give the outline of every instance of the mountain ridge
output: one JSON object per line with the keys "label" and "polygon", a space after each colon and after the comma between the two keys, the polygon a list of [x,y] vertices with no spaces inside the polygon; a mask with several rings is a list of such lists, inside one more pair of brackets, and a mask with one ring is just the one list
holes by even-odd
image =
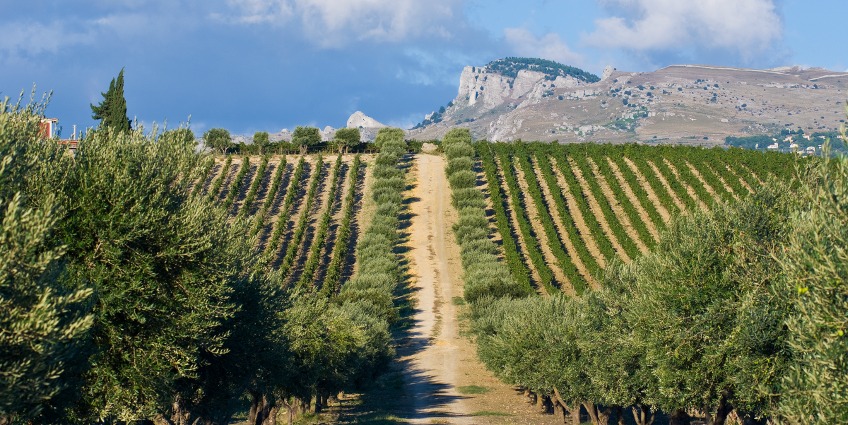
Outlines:
{"label": "mountain ridge", "polygon": [[[602,77],[577,78],[572,75],[553,75],[528,66],[505,74],[489,65],[501,61],[526,58],[506,58],[481,66],[466,66],[460,75],[457,96],[445,107],[426,116],[423,122],[408,132],[409,138],[422,140],[440,138],[449,129],[457,126],[469,128],[476,138],[508,141],[517,139],[568,142],[659,142],[712,145],[723,144],[724,138],[776,133],[784,129],[813,131],[835,131],[844,121],[844,102],[848,94],[848,73],[817,68],[785,67],[770,69],[737,68],[703,64],[681,64],[671,65],[649,72],[624,72],[608,66]],[[585,71],[559,64],[575,71],[576,76]]]}

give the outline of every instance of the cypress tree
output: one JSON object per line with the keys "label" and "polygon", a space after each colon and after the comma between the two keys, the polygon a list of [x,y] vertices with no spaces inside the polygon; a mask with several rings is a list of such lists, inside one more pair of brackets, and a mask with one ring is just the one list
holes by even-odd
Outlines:
{"label": "cypress tree", "polygon": [[107,93],[101,93],[103,100],[99,105],[90,105],[92,112],[92,118],[101,121],[101,127],[107,128],[111,128],[119,132],[126,132],[131,130],[131,123],[127,116],[127,111],[126,100],[124,96],[124,69],[122,68],[117,77],[111,80]]}

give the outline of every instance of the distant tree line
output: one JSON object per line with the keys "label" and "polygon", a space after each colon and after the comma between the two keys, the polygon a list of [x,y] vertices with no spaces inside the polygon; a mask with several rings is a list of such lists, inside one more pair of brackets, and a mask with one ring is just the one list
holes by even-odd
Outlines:
{"label": "distant tree line", "polygon": [[551,80],[559,76],[570,76],[579,80],[591,83],[601,81],[598,76],[578,68],[566,65],[550,60],[535,58],[513,57],[506,57],[506,58],[495,60],[486,65],[490,70],[512,78],[517,77],[518,72],[522,70],[530,70],[545,73]]}

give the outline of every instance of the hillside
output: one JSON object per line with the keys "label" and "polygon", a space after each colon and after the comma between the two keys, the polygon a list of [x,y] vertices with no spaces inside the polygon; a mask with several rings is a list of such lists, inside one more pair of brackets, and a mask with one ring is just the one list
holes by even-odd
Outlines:
{"label": "hillside", "polygon": [[804,69],[796,67],[762,70],[693,65],[674,65],[651,72],[638,73],[621,71],[608,67],[600,80],[578,69],[559,64],[542,66],[524,62],[514,63],[507,58],[480,67],[465,66],[460,77],[457,96],[443,108],[427,116],[408,136],[417,139],[441,138],[453,126],[468,127],[475,138],[493,140],[535,140],[569,142],[601,141],[606,142],[651,142],[715,145],[723,144],[726,137],[777,134],[786,129],[810,133],[835,131],[844,120],[843,110],[848,92],[848,73],[834,72],[818,68]]}

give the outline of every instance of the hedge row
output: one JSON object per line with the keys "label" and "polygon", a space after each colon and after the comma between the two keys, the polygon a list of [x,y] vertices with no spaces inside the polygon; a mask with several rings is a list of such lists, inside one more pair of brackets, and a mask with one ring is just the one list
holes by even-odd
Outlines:
{"label": "hedge row", "polygon": [[375,212],[368,228],[358,241],[356,255],[359,268],[355,276],[341,288],[337,299],[343,304],[355,305],[363,312],[388,324],[396,321],[397,315],[394,303],[394,294],[401,279],[401,272],[395,249],[399,241],[398,229],[403,197],[402,193],[406,187],[405,170],[398,166],[407,149],[402,130],[393,128],[380,129],[375,143],[381,148],[376,158],[373,172],[372,197],[376,205]]}
{"label": "hedge row", "polygon": [[[453,129],[446,134],[443,140],[443,148],[448,160],[446,171],[452,192],[452,201],[459,214],[458,222],[452,227],[461,249],[461,257],[464,271],[465,299],[473,306],[478,306],[499,298],[522,298],[534,293],[524,268],[523,281],[517,281],[503,262],[499,261],[497,247],[490,238],[483,195],[476,187],[476,174],[473,170],[473,158],[475,150],[471,143],[471,135],[467,129]],[[508,246],[506,241],[509,234],[503,233],[505,242],[504,246],[508,260],[513,266],[516,261],[522,265],[513,240]],[[504,221],[502,217],[499,221],[499,228]],[[501,203],[500,208],[501,216],[503,207]],[[515,274],[522,275],[521,270]],[[499,198],[494,203],[499,204]]]}

